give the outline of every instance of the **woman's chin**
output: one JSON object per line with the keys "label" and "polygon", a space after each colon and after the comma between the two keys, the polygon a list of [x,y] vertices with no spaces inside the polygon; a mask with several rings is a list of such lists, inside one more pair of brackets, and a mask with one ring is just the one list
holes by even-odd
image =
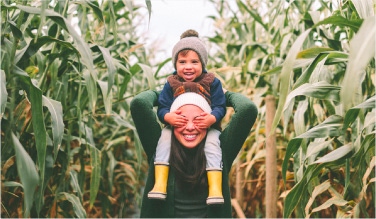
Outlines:
{"label": "woman's chin", "polygon": [[187,148],[193,148],[197,147],[198,144],[195,140],[194,142],[190,141],[183,141],[185,142],[181,142],[184,147]]}

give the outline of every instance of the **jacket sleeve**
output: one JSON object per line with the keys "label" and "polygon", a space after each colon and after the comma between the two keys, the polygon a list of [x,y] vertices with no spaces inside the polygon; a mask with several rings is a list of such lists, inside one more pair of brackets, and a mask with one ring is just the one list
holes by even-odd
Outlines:
{"label": "jacket sleeve", "polygon": [[138,135],[145,152],[148,158],[149,163],[153,157],[155,153],[157,144],[161,133],[161,127],[154,112],[153,107],[158,105],[158,92],[149,90],[148,91],[144,91],[136,95],[130,104],[130,109],[132,118],[134,122],[136,130],[134,130]]}
{"label": "jacket sleeve", "polygon": [[234,108],[234,113],[232,116],[230,121],[223,131],[220,136],[221,145],[222,149],[223,162],[227,162],[226,166],[230,168],[226,170],[229,171],[232,164],[242,147],[245,141],[248,136],[253,125],[254,124],[258,114],[257,106],[249,99],[241,94],[228,91],[225,93],[227,105]]}
{"label": "jacket sleeve", "polygon": [[226,113],[226,98],[223,92],[223,89],[220,81],[218,80],[220,79],[215,78],[214,81],[211,86],[210,90],[211,100],[211,104],[212,112],[211,114],[215,116],[216,120],[216,122],[220,122],[225,115]]}
{"label": "jacket sleeve", "polygon": [[173,98],[173,93],[170,84],[167,82],[164,86],[162,91],[160,93],[158,99],[158,106],[157,115],[159,119],[162,123],[167,124],[164,120],[164,117],[166,113],[170,112],[170,109],[174,99]]}

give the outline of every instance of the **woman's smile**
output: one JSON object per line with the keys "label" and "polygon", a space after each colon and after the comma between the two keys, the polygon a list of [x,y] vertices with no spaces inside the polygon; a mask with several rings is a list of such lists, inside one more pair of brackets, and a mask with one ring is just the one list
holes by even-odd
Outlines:
{"label": "woman's smile", "polygon": [[189,134],[191,135],[184,135],[185,139],[188,141],[192,141],[196,139],[197,135]]}

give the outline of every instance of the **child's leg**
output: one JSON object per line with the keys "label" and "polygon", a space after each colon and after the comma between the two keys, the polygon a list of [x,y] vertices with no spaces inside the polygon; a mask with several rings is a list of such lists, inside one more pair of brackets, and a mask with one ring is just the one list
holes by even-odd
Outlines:
{"label": "child's leg", "polygon": [[220,141],[219,139],[220,131],[213,129],[209,129],[207,136],[204,150],[207,162],[206,166],[208,179],[209,190],[209,194],[207,200],[207,204],[223,204],[224,202],[222,191],[222,151],[220,147]]}
{"label": "child's leg", "polygon": [[162,129],[161,135],[156,148],[156,155],[154,161],[155,161],[154,164],[170,165],[169,164],[170,155],[171,145],[171,137],[172,133],[171,128],[170,126],[166,126],[166,127]]}
{"label": "child's leg", "polygon": [[220,142],[219,137],[221,133],[221,132],[215,129],[212,128],[208,130],[208,132],[204,149],[205,154],[207,162],[206,165],[206,170],[217,170],[221,171],[222,169],[222,151],[220,147]]}
{"label": "child's leg", "polygon": [[167,185],[169,169],[169,162],[171,143],[171,129],[169,126],[162,129],[161,137],[160,138],[156,150],[156,154],[154,162],[155,168],[155,183],[153,188],[148,194],[148,198],[153,199],[160,199],[165,200],[167,195]]}

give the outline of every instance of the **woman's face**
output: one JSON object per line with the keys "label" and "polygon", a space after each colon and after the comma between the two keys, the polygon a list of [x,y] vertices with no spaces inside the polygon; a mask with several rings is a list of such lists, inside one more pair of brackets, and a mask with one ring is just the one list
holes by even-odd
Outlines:
{"label": "woman's face", "polygon": [[190,82],[194,81],[197,78],[202,74],[202,64],[197,53],[195,51],[189,50],[184,50],[180,52],[179,53],[177,58],[176,65],[177,75],[184,79],[185,81]]}
{"label": "woman's face", "polygon": [[207,133],[207,129],[202,129],[196,128],[196,127],[193,122],[196,117],[200,116],[200,115],[203,111],[202,109],[194,105],[185,105],[179,108],[180,111],[181,109],[181,115],[187,118],[187,122],[186,126],[181,127],[177,128],[178,127],[174,127],[174,134],[176,138],[181,144],[187,148],[193,148],[197,146],[205,137]]}

